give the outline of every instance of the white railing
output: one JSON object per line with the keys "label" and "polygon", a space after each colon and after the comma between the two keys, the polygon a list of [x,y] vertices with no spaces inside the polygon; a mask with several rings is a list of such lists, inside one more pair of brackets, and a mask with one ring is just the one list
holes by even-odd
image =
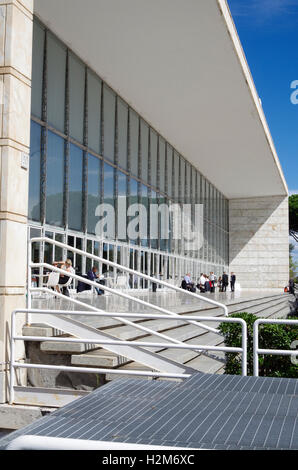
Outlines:
{"label": "white railing", "polygon": [[[162,450],[160,451],[169,450],[186,450],[185,447],[176,447],[158,446],[128,443],[88,440],[42,436],[36,435],[24,435],[16,438],[7,445],[6,450]],[[198,450],[200,449],[187,448],[189,450]]]}
{"label": "white railing", "polygon": [[[86,257],[90,258],[105,265],[111,266],[120,270],[140,277],[152,282],[152,283],[159,284],[176,291],[196,298],[200,300],[218,307],[222,308],[225,316],[228,316],[228,309],[225,305],[195,293],[193,293],[161,280],[157,280],[156,278],[134,270],[89,253],[75,248],[60,242],[47,238],[41,237],[39,238],[32,238],[28,244],[28,299],[27,306],[29,310],[31,307],[31,293],[35,291],[41,291],[42,288],[36,288],[31,286],[32,268],[45,268],[63,274],[76,280],[80,280],[84,283],[116,295],[162,313],[177,317],[181,317],[180,315],[151,303],[142,300],[136,297],[134,297],[122,291],[94,282],[70,272],[65,271],[47,263],[33,263],[31,259],[32,253],[32,243],[42,242],[52,244]],[[186,323],[190,323],[218,334],[222,334],[216,329],[208,326],[202,323],[199,324],[194,321],[190,320]],[[30,324],[30,317],[27,318],[27,323]],[[73,302],[73,299],[68,299],[72,302]]]}
{"label": "white railing", "polygon": [[[65,249],[103,264],[142,278],[152,282],[152,283],[160,285],[195,298],[223,309],[225,316],[228,316],[228,308],[224,304],[189,291],[183,289],[165,281],[156,278],[116,263],[109,260],[78,249],[57,241],[44,237],[40,237],[36,238],[29,239],[28,267],[28,279],[31,279],[31,267],[41,267],[39,263],[32,263],[31,259],[32,247],[32,243],[48,243]],[[105,285],[96,285],[101,289],[105,290]],[[133,301],[137,299],[132,297]],[[54,266],[48,265],[52,268]],[[114,290],[113,293],[117,293]]]}
{"label": "white railing", "polygon": [[259,349],[259,324],[279,324],[298,325],[298,320],[288,319],[281,320],[275,319],[259,319],[254,322],[253,331],[253,364],[254,376],[257,377],[259,376],[259,355],[284,355],[298,357],[298,351],[294,350],[285,350],[263,349]]}
{"label": "white railing", "polygon": [[[129,346],[167,349],[172,348],[184,350],[209,351],[217,351],[242,353],[242,375],[247,376],[247,327],[246,322],[242,319],[236,318],[216,317],[192,317],[186,316],[186,319],[194,318],[198,320],[232,323],[240,323],[242,327],[242,347],[238,348],[234,347],[197,345],[191,344],[181,344],[161,343],[141,341],[108,340],[84,338],[86,339],[33,336],[24,336],[16,334],[16,315],[19,313],[37,313],[43,315],[69,315],[70,311],[54,310],[38,310],[18,309],[12,312],[11,319],[11,335],[10,358],[10,403],[14,404],[15,368],[56,370],[61,371],[78,372],[125,375],[134,375],[157,378],[171,378],[182,379],[190,377],[190,374],[167,373],[159,372],[130,371],[101,368],[79,367],[20,363],[15,361],[15,341],[34,341],[61,342],[93,344],[102,346],[107,345]],[[143,314],[139,313],[135,314],[120,314],[124,318],[157,319],[168,319],[175,320],[167,315],[151,314]],[[71,315],[109,317],[114,317],[114,313],[100,312],[71,311]]]}

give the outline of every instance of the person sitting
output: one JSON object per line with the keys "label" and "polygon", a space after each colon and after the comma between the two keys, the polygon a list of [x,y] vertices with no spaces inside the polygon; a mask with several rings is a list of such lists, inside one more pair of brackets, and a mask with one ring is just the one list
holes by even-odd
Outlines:
{"label": "person sitting", "polygon": [[[95,281],[100,279],[100,278],[98,274],[97,268],[93,266],[92,269],[87,272],[87,278],[92,281],[97,282]],[[100,295],[104,294],[104,291],[96,287],[95,288],[96,292],[97,290],[98,295]]]}
{"label": "person sitting", "polygon": [[184,277],[183,281],[182,282],[181,287],[186,290],[193,292],[195,292],[195,287],[193,281],[191,280],[190,273],[187,273]]}
{"label": "person sitting", "polygon": [[[57,292],[67,296],[69,297],[69,291],[67,286],[66,285],[68,282],[70,278],[71,277],[63,274],[60,274],[59,279],[58,285],[55,288]],[[71,259],[67,259],[66,261],[54,261],[53,265],[65,271],[67,271],[71,273],[74,273],[74,269],[72,267],[72,263]],[[62,286],[62,291],[61,293],[60,286]]]}

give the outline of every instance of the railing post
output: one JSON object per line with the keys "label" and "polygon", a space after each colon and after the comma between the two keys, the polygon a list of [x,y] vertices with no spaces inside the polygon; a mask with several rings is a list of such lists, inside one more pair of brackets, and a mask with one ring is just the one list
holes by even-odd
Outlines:
{"label": "railing post", "polygon": [[242,357],[242,376],[247,376],[247,325],[245,321],[243,319],[242,327],[242,350],[243,348]]}
{"label": "railing post", "polygon": [[14,367],[15,345],[15,338],[14,340],[15,334],[15,321],[16,311],[12,311],[11,322],[11,334],[10,355],[10,374],[9,395],[9,404],[13,404],[14,400],[14,371],[15,373]]}
{"label": "railing post", "polygon": [[[28,230],[27,255],[27,309],[30,310],[31,308],[31,292],[32,272],[31,266],[32,258],[32,244],[30,238],[29,232]],[[31,317],[29,313],[28,313],[26,317],[26,321],[27,325],[31,325]]]}
{"label": "railing post", "polygon": [[258,358],[259,341],[258,332],[259,320],[257,320],[254,322],[253,329],[253,375],[256,377],[260,376],[259,375],[259,356]]}

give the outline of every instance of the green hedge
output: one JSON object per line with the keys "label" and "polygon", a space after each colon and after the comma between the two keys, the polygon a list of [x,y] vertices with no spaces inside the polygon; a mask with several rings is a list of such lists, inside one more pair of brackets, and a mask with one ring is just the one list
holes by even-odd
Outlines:
{"label": "green hedge", "polygon": [[[298,325],[288,325],[266,324],[259,326],[259,348],[266,349],[271,349],[290,350],[292,342],[298,339]],[[259,355],[259,375],[269,377],[277,377],[298,378],[298,365],[292,364],[290,356]],[[253,375],[253,326],[258,317],[252,314],[246,313],[229,315],[233,318],[242,318],[247,324],[248,347],[247,354],[247,371],[248,375]],[[242,347],[242,329],[240,324],[222,323],[219,328],[224,337],[226,347]],[[225,374],[241,375],[241,354],[231,353],[226,353],[226,359]]]}

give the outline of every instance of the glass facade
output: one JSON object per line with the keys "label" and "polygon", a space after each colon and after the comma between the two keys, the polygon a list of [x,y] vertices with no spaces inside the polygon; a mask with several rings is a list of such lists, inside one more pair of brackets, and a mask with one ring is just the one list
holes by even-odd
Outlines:
{"label": "glass facade", "polygon": [[[118,242],[128,247],[127,262],[136,266],[141,263],[153,272],[163,269],[164,278],[175,278],[195,264],[197,273],[214,271],[220,274],[228,265],[228,201],[197,169],[154,129],[81,60],[35,18],[34,25],[32,96],[32,117],[30,163],[29,216],[31,224],[64,234],[71,242],[74,237],[80,241],[81,246],[106,255],[123,258],[117,247]],[[184,239],[173,238],[174,229],[171,209],[174,205],[192,204],[188,230],[192,231],[195,215],[195,204],[203,204],[204,240],[201,246],[186,251]],[[96,212],[100,203],[110,204],[114,211],[114,232],[107,237],[102,224],[102,232],[98,233],[98,223],[104,215]],[[147,209],[147,224],[140,226],[136,213],[124,213],[129,204],[140,204]],[[131,234],[139,229],[139,238],[133,238]],[[80,268],[84,269],[84,260],[78,260]],[[99,244],[106,238],[105,248]],[[180,229],[185,228],[181,218]],[[132,231],[126,231],[129,225]]]}

